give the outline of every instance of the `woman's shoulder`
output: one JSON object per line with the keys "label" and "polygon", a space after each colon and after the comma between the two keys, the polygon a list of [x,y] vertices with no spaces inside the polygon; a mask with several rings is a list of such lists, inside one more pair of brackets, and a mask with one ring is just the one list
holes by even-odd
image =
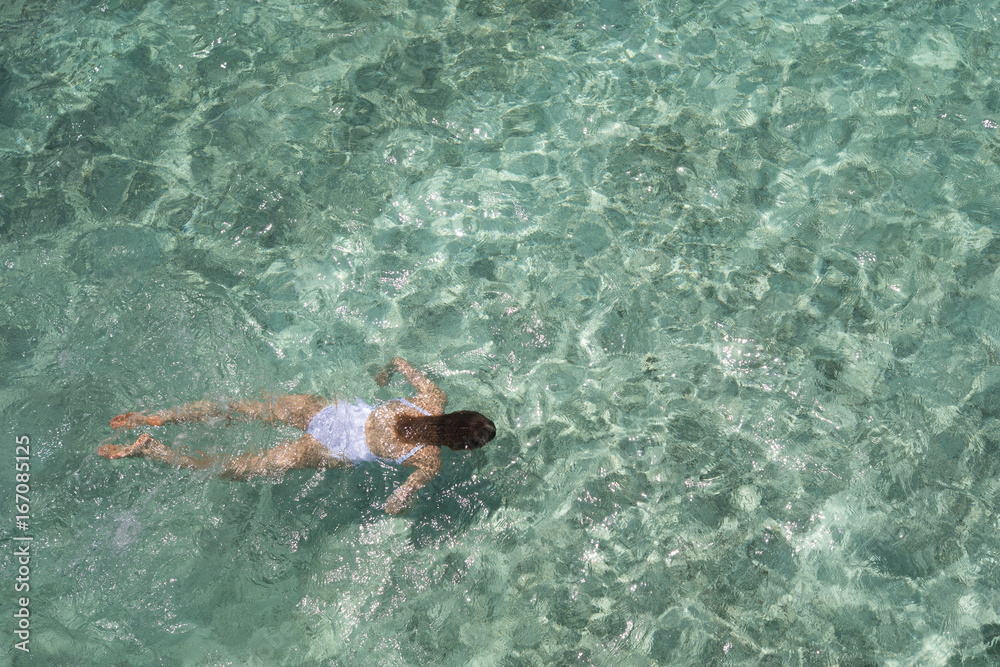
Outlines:
{"label": "woman's shoulder", "polygon": [[431,416],[443,414],[443,406],[436,401],[427,397],[418,397],[413,397],[397,399],[392,399],[378,405],[375,409],[380,410],[385,414],[399,415],[400,414],[414,414],[426,416]]}
{"label": "woman's shoulder", "polygon": [[441,456],[441,448],[437,446],[433,446],[417,445],[414,451],[400,464],[404,466],[416,468],[437,472],[440,469],[442,461]]}

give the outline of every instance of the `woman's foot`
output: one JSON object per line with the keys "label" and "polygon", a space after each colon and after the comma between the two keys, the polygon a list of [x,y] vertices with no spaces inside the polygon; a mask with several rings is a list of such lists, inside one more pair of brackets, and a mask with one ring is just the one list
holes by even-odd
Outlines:
{"label": "woman's foot", "polygon": [[111,444],[105,445],[98,448],[97,453],[102,456],[109,459],[114,459],[143,456],[147,454],[150,445],[160,444],[148,434],[141,434],[133,445],[126,446]]}
{"label": "woman's foot", "polygon": [[163,426],[164,420],[158,416],[148,416],[133,412],[129,412],[115,417],[111,420],[111,427],[115,429],[122,428],[135,428],[139,426]]}

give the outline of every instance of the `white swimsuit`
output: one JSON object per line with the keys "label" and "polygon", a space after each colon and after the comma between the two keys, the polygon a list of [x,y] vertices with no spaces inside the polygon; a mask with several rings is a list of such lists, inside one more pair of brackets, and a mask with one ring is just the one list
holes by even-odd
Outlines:
{"label": "white swimsuit", "polygon": [[[374,408],[360,399],[356,398],[354,402],[342,401],[328,405],[310,420],[306,432],[324,445],[334,457],[344,459],[356,464],[379,461],[400,465],[424,446],[419,445],[397,459],[384,459],[373,454],[366,443],[365,426],[368,418]],[[431,414],[404,399],[397,400],[416,409],[426,415]]]}

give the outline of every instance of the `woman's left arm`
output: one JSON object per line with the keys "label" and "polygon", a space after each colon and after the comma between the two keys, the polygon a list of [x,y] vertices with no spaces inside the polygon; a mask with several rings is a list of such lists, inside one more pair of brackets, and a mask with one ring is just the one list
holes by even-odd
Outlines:
{"label": "woman's left arm", "polygon": [[392,371],[397,370],[404,375],[409,383],[416,389],[418,393],[413,402],[432,414],[443,414],[447,403],[447,398],[444,392],[432,381],[427,378],[425,374],[415,368],[405,360],[397,356],[386,366],[380,370],[376,376],[376,381],[379,386],[385,386]]}

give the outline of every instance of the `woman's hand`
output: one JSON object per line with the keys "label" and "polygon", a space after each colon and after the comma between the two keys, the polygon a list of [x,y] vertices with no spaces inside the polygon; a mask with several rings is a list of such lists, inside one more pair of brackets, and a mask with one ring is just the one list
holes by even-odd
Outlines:
{"label": "woman's hand", "polygon": [[396,370],[394,361],[387,364],[379,369],[376,374],[375,380],[379,387],[384,387],[387,383],[393,372]]}
{"label": "woman's hand", "polygon": [[392,515],[400,515],[404,514],[410,510],[411,500],[411,495],[405,486],[396,490],[389,499],[386,504],[385,512]]}

